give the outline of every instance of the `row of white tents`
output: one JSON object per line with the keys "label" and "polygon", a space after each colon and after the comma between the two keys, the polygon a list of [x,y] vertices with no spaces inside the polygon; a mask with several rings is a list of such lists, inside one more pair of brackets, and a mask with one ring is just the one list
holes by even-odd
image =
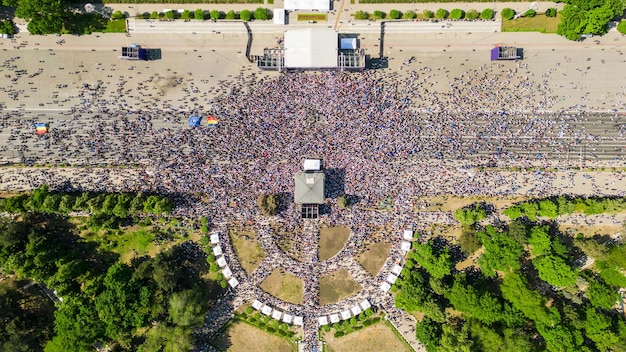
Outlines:
{"label": "row of white tents", "polygon": [[[381,283],[380,289],[384,292],[388,292],[396,281],[400,275],[403,268],[404,262],[403,260],[400,265],[396,264],[388,275],[385,281]],[[403,239],[404,239],[401,243],[401,250],[404,256],[409,252],[412,246],[411,240],[413,239],[414,232],[411,230],[403,230]]]}
{"label": "row of white tents", "polygon": [[217,259],[216,261],[221,270],[222,273],[225,279],[228,280],[228,284],[233,288],[238,286],[239,282],[233,275],[232,271],[229,267],[225,258],[223,255],[223,251],[220,245],[219,234],[215,233],[210,236],[210,241],[213,246],[212,251]]}
{"label": "row of white tents", "polygon": [[325,316],[318,317],[318,323],[320,326],[337,323],[343,320],[347,320],[354,316],[355,317],[372,306],[368,300],[363,300],[362,302],[340,312],[332,314]]}
{"label": "row of white tents", "polygon": [[291,324],[299,326],[303,326],[303,317],[290,314],[274,308],[261,302],[258,300],[253,300],[252,306],[255,310],[259,311],[263,314],[272,318],[276,320],[281,321],[287,324]]}

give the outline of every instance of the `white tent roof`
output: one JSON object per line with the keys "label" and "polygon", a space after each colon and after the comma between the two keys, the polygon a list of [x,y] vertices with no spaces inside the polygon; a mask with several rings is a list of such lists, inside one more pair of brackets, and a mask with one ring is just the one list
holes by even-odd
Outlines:
{"label": "white tent roof", "polygon": [[299,316],[294,316],[293,323],[294,325],[301,326],[303,325],[303,317]]}
{"label": "white tent roof", "polygon": [[239,283],[239,281],[234,277],[232,277],[232,278],[228,280],[229,285],[233,288],[237,287]]}
{"label": "white tent roof", "polygon": [[339,314],[338,314],[334,313],[336,314],[331,314],[330,317],[330,322],[334,324],[334,323],[338,323],[340,320]]}
{"label": "white tent roof", "polygon": [[400,265],[395,265],[392,269],[392,273],[399,276],[401,274],[402,268]]}
{"label": "white tent roof", "polygon": [[357,49],[357,39],[355,38],[341,38],[340,41],[340,49]]}
{"label": "white tent roof", "polygon": [[252,304],[252,307],[256,310],[260,310],[263,305],[260,301],[256,300],[254,300]]}
{"label": "white tent roof", "polygon": [[360,312],[361,314],[362,310],[358,304],[356,305],[355,306],[351,308],[351,311],[354,316],[357,316]]}
{"label": "white tent roof", "polygon": [[217,234],[213,234],[210,236],[210,240],[211,244],[215,244],[219,243],[219,235]]}
{"label": "white tent roof", "polygon": [[330,0],[284,0],[284,8],[287,10],[309,10],[330,11]]}
{"label": "white tent roof", "polygon": [[408,252],[411,248],[411,242],[403,241],[401,244],[401,250],[404,252]]}
{"label": "white tent roof", "polygon": [[386,281],[390,283],[390,284],[394,284],[398,277],[395,275],[390,273],[387,277]]}
{"label": "white tent roof", "polygon": [[232,272],[230,268],[229,267],[225,267],[222,271],[223,276],[227,279],[228,279],[232,276]]}
{"label": "white tent roof", "polygon": [[387,282],[383,282],[380,287],[383,292],[388,292],[391,287],[391,285]]}
{"label": "white tent roof", "polygon": [[340,313],[341,315],[342,320],[345,320],[350,319],[351,315],[351,314],[350,310],[347,309],[345,310]]}
{"label": "white tent roof", "polygon": [[371,305],[369,301],[367,300],[365,300],[361,302],[360,305],[363,310],[365,310],[371,307]]}
{"label": "white tent roof", "polygon": [[337,57],[338,47],[337,32],[331,29],[310,29],[290,30],[286,31],[284,36],[285,60],[285,66],[288,68],[334,68],[338,66]]}
{"label": "white tent roof", "polygon": [[281,8],[275,8],[273,11],[273,23],[276,25],[284,25],[285,23],[285,9]]}
{"label": "white tent roof", "polygon": [[223,252],[221,246],[218,245],[213,248],[213,253],[215,256],[219,256],[223,254]]}
{"label": "white tent roof", "polygon": [[224,257],[222,256],[217,259],[217,263],[220,268],[222,268],[228,265],[227,264],[227,263]]}
{"label": "white tent roof", "polygon": [[317,171],[321,170],[321,160],[319,159],[305,159],[303,163],[303,170],[308,171]]}
{"label": "white tent roof", "polygon": [[284,323],[291,324],[293,320],[293,316],[287,313],[284,313],[283,316],[282,320]]}
{"label": "white tent roof", "polygon": [[263,314],[268,316],[271,315],[272,311],[272,308],[266,305],[262,308],[261,312],[263,313]]}
{"label": "white tent roof", "polygon": [[319,317],[318,320],[320,326],[327,325],[328,323],[328,318],[325,316],[321,316],[323,317]]}
{"label": "white tent roof", "polygon": [[411,240],[413,237],[413,231],[411,230],[406,230],[406,228],[403,232],[403,238],[406,240]]}
{"label": "white tent roof", "polygon": [[282,315],[282,312],[275,309],[274,309],[272,313],[272,318],[276,320],[280,320]]}

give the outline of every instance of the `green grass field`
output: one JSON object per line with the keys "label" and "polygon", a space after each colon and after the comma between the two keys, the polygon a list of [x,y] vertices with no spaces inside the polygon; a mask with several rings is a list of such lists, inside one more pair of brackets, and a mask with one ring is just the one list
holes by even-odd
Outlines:
{"label": "green grass field", "polygon": [[263,290],[284,301],[296,304],[302,304],[303,294],[303,284],[302,280],[287,272],[283,272],[276,268],[261,284],[260,286]]}
{"label": "green grass field", "polygon": [[359,283],[355,281],[349,273],[344,269],[340,269],[328,275],[320,277],[319,284],[319,297],[320,305],[326,305],[340,301],[353,295],[362,289]]}
{"label": "green grass field", "polygon": [[391,246],[390,244],[382,243],[375,243],[367,246],[366,250],[362,253],[357,256],[357,260],[366,270],[371,276],[376,276],[384,264],[389,254]]}
{"label": "green grass field", "polygon": [[265,256],[265,253],[256,239],[256,235],[251,231],[235,230],[231,230],[230,234],[234,249],[243,269],[249,274],[259,265]]}
{"label": "green grass field", "polygon": [[557,16],[552,18],[548,17],[543,14],[538,14],[534,17],[522,17],[512,20],[503,19],[502,24],[502,32],[531,32],[552,33],[556,33],[558,25],[560,21],[560,17],[557,13]]}
{"label": "green grass field", "polygon": [[284,339],[261,330],[244,322],[236,322],[231,325],[210,344],[221,351],[238,352],[262,351],[289,352],[297,351],[297,346]]}
{"label": "green grass field", "polygon": [[323,261],[332,257],[336,255],[343,247],[348,240],[350,235],[350,229],[347,227],[332,227],[328,228],[320,228],[319,253],[319,260]]}

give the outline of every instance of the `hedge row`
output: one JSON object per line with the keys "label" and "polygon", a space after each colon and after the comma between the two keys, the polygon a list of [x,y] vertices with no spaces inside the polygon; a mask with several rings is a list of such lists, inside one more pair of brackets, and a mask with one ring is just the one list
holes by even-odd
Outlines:
{"label": "hedge row", "polygon": [[170,4],[247,4],[262,4],[265,2],[262,0],[111,0],[105,2],[108,4],[161,4],[165,5]]}
{"label": "hedge row", "polygon": [[626,209],[626,198],[570,198],[561,196],[561,197],[539,200],[535,200],[518,203],[504,210],[503,213],[508,216],[513,220],[525,215],[530,221],[536,221],[537,216],[547,217],[553,219],[560,215],[570,214],[574,212],[579,212],[588,215],[617,212]]}
{"label": "hedge row", "polygon": [[[494,0],[359,0],[359,4],[372,3],[453,3],[457,2],[472,3],[492,3]],[[498,2],[521,2],[525,0],[501,0]]]}
{"label": "hedge row", "polygon": [[295,334],[290,328],[287,324],[281,322],[268,316],[262,315],[260,313],[248,314],[249,310],[246,312],[235,315],[239,321],[242,321],[274,335],[291,340]]}

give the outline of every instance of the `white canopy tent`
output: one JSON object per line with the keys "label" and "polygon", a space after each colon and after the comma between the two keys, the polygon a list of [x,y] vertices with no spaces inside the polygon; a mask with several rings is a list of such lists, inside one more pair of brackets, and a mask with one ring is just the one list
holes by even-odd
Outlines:
{"label": "white canopy tent", "polygon": [[330,11],[330,0],[284,0],[284,8],[289,11],[300,10],[314,10],[321,11],[325,12]]}
{"label": "white canopy tent", "polygon": [[276,25],[285,25],[285,9],[283,8],[275,8],[273,11],[273,23]]}
{"label": "white canopy tent", "polygon": [[261,312],[265,315],[270,316],[272,312],[272,308],[266,305],[261,309]]}
{"label": "white canopy tent", "polygon": [[217,263],[220,268],[222,268],[228,265],[227,264],[227,263],[224,257],[222,256],[217,259]]}
{"label": "white canopy tent", "polygon": [[228,279],[232,276],[232,272],[230,268],[229,267],[225,267],[222,271],[224,278]]}
{"label": "white canopy tent", "polygon": [[386,281],[390,283],[390,284],[394,284],[398,277],[398,276],[395,275],[390,273],[387,277]]}
{"label": "white canopy tent", "polygon": [[346,320],[350,319],[351,315],[350,310],[345,310],[340,313],[341,315],[342,320]]}
{"label": "white canopy tent", "polygon": [[411,242],[405,241],[404,240],[401,244],[401,250],[406,253],[406,252],[410,251],[411,247]]}
{"label": "white canopy tent", "polygon": [[321,316],[323,317],[319,317],[318,320],[320,326],[327,325],[328,325],[328,318],[325,316]]}
{"label": "white canopy tent", "polygon": [[394,267],[392,269],[392,273],[398,276],[401,274],[402,268],[400,265],[394,265]]}
{"label": "white canopy tent", "polygon": [[365,310],[371,307],[371,304],[370,303],[367,299],[363,301],[360,304],[361,308],[364,310]]}
{"label": "white canopy tent", "polygon": [[276,320],[280,320],[282,315],[282,312],[275,309],[274,309],[272,313],[272,318]]}
{"label": "white canopy tent", "polygon": [[284,313],[283,316],[282,321],[287,324],[291,324],[293,320],[293,316],[287,313]]}
{"label": "white canopy tent", "polygon": [[299,326],[303,326],[303,317],[299,316],[294,316],[293,320],[293,324]]}
{"label": "white canopy tent", "polygon": [[303,163],[303,170],[308,171],[320,171],[321,169],[321,160],[319,159],[305,159]]}
{"label": "white canopy tent", "polygon": [[356,305],[355,306],[351,308],[351,311],[354,316],[356,316],[362,312],[362,310],[358,304]]}
{"label": "white canopy tent", "polygon": [[388,282],[383,282],[380,287],[383,292],[388,292],[390,290],[391,286]]}
{"label": "white canopy tent", "polygon": [[254,300],[252,304],[252,307],[256,310],[257,310],[261,309],[263,305],[260,301],[256,300]]}
{"label": "white canopy tent", "polygon": [[217,234],[213,234],[210,236],[210,240],[211,244],[218,244],[219,242],[219,235]]}
{"label": "white canopy tent", "polygon": [[212,251],[215,256],[219,256],[223,254],[223,252],[221,246],[217,245],[219,246],[215,246]]}
{"label": "white canopy tent", "polygon": [[233,288],[237,287],[239,283],[239,281],[234,277],[232,277],[232,278],[228,280],[229,285]]}
{"label": "white canopy tent", "polygon": [[406,228],[403,232],[403,238],[406,240],[411,240],[413,237],[413,231],[411,230],[406,230]]}
{"label": "white canopy tent", "polygon": [[334,323],[338,323],[340,320],[339,314],[338,314],[334,313],[336,314],[331,314],[330,317],[330,322],[334,324]]}

